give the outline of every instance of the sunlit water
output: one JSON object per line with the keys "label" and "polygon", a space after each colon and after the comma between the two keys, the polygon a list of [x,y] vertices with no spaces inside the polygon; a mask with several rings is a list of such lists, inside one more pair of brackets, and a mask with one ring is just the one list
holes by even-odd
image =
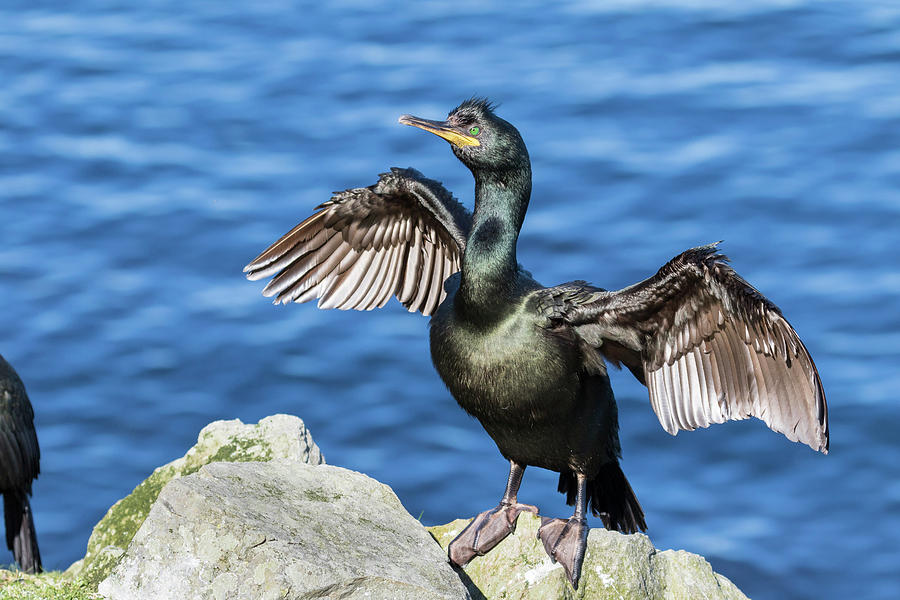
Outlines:
{"label": "sunlit water", "polygon": [[[241,273],[241,267],[337,189],[371,184],[389,166],[413,166],[444,183],[471,207],[472,178],[438,139],[395,123],[402,112],[437,118],[471,94],[489,95],[524,135],[534,164],[534,194],[519,246],[519,259],[546,285],[583,277],[609,289],[635,283],[685,248],[721,239],[737,270],[782,307],[817,361],[829,397],[832,451],[825,457],[771,432],[760,421],[733,423],[672,438],[660,428],[643,388],[627,374],[615,374],[625,470],[645,510],[654,544],[700,553],[754,598],[900,598],[900,462],[898,458],[900,299],[900,11],[889,3],[799,2],[626,1],[524,6],[469,2],[423,7],[401,2],[255,3],[85,2],[58,4],[4,3],[0,15],[0,350],[25,380],[33,402],[43,457],[33,500],[45,567],[62,568],[82,556],[92,525],[155,467],[183,454],[206,423],[227,417],[251,422],[282,411],[303,417],[330,463],[359,470],[391,485],[412,514],[433,525],[495,506],[505,482],[506,464],[480,426],[457,407],[430,366],[426,320],[394,304],[370,313],[319,311],[309,304],[274,308]],[[519,497],[555,517],[568,514],[553,473],[531,469]]]}

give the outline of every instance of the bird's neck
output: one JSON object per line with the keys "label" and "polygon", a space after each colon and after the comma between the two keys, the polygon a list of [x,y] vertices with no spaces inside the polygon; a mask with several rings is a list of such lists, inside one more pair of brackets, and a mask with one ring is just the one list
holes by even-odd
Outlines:
{"label": "bird's neck", "polygon": [[516,247],[518,237],[530,199],[531,187],[531,173],[529,164],[517,169],[501,172],[475,173],[475,203],[472,228],[468,238],[462,264],[462,275],[458,296],[460,308],[472,318],[491,320],[500,315],[516,295],[519,286]]}

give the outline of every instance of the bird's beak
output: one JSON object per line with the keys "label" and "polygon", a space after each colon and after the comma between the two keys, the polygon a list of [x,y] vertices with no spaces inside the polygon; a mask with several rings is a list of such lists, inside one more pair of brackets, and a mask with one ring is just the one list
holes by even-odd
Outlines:
{"label": "bird's beak", "polygon": [[409,115],[404,115],[399,118],[399,123],[416,127],[432,133],[441,137],[453,144],[459,147],[470,146],[479,146],[480,144],[477,138],[465,134],[446,122],[423,119]]}

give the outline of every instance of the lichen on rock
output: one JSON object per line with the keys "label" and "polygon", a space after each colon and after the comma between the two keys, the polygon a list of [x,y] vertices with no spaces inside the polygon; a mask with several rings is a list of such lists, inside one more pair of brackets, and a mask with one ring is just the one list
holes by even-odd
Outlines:
{"label": "lichen on rock", "polygon": [[325,462],[321,452],[301,419],[288,415],[273,415],[263,419],[257,424],[244,424],[240,420],[216,421],[201,429],[197,442],[184,456],[158,468],[129,495],[115,503],[95,527],[89,540],[85,557],[71,566],[66,574],[79,577],[95,587],[115,566],[143,522],[162,489],[169,481],[195,473],[204,465],[214,462],[243,462],[287,459],[312,464],[321,464]]}
{"label": "lichen on rock", "polygon": [[103,600],[101,596],[85,582],[79,578],[70,577],[58,571],[46,571],[34,574],[25,573],[17,569],[13,570],[0,569],[0,600]]}
{"label": "lichen on rock", "polygon": [[327,465],[315,466],[277,460],[264,463],[215,463],[202,467],[199,472],[168,483],[111,575],[100,584],[99,591],[112,600],[163,598],[271,599],[280,598],[359,598],[402,600],[461,600],[470,597],[456,573],[451,569],[442,550],[387,486],[359,473]]}
{"label": "lichen on rock", "polygon": [[277,414],[250,426],[236,420],[214,422],[202,430],[196,444],[185,456],[155,470],[132,494],[116,503],[93,531],[85,558],[56,579],[94,599],[97,589],[113,600],[153,598],[317,598],[522,600],[527,599],[746,599],[729,580],[715,573],[702,557],[682,551],[657,551],[645,534],[624,535],[599,528],[591,530],[579,590],[571,589],[560,566],[551,562],[536,535],[540,519],[526,512],[519,516],[518,529],[484,557],[476,557],[465,569],[453,570],[447,562],[446,546],[468,522],[462,519],[427,530],[405,510],[391,489],[364,475],[327,465],[300,418]]}
{"label": "lichen on rock", "polygon": [[[726,578],[713,572],[708,562],[700,556],[683,551],[658,551],[644,534],[627,535],[599,528],[590,530],[587,549],[578,591],[571,588],[560,565],[551,561],[536,534],[540,524],[540,518],[524,511],[519,517],[516,531],[485,556],[477,557],[465,567],[464,572],[471,594],[491,600],[555,600],[564,598],[634,600],[691,600],[698,598],[713,600],[747,600],[738,588]],[[428,529],[443,548],[469,523],[460,519],[447,524]]]}

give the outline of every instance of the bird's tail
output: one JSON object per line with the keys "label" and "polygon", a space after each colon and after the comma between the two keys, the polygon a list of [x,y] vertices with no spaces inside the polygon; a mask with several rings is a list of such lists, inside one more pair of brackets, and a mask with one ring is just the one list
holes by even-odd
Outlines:
{"label": "bird's tail", "polygon": [[[595,477],[589,480],[587,488],[589,507],[594,516],[599,516],[607,529],[628,533],[647,530],[643,511],[617,460],[613,460],[603,466]],[[574,505],[577,491],[577,483],[573,472],[564,472],[560,474],[558,491],[566,495],[567,504]]]}
{"label": "bird's tail", "polygon": [[22,571],[33,573],[42,572],[42,566],[30,503],[25,491],[9,491],[4,494],[4,509],[6,528],[7,547],[11,550]]}

